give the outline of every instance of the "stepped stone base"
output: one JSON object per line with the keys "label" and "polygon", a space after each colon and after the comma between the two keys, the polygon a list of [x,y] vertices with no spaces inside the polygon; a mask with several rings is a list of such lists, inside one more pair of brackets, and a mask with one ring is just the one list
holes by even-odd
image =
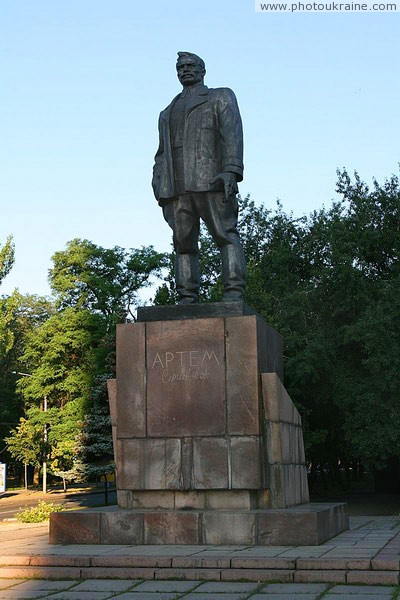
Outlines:
{"label": "stepped stone base", "polygon": [[349,526],[346,504],[340,503],[302,504],[301,505],[284,509],[222,510],[193,509],[189,510],[129,510],[113,507],[80,511],[53,513],[50,520],[50,543],[73,544],[168,544],[191,545],[207,544],[218,545],[258,545],[263,546],[318,545],[346,530]]}

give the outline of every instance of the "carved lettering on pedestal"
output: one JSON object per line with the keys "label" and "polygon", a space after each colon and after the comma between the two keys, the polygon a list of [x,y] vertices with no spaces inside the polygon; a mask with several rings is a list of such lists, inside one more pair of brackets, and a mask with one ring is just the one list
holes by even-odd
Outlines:
{"label": "carved lettering on pedestal", "polygon": [[161,379],[162,383],[172,383],[182,381],[203,381],[209,379],[211,370],[213,365],[220,366],[220,362],[214,350],[209,350],[205,349],[204,351],[196,350],[189,350],[157,352],[151,365],[151,369],[161,369]]}
{"label": "carved lettering on pedestal", "polygon": [[225,381],[225,347],[224,320],[219,318],[152,322],[146,323],[146,383],[147,435],[153,437],[177,437],[222,435],[226,432]]}

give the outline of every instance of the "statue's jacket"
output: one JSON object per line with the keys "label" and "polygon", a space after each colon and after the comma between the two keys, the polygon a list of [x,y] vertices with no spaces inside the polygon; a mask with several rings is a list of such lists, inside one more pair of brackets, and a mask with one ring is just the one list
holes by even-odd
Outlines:
{"label": "statue's jacket", "polygon": [[[221,182],[210,186],[210,181],[221,172],[236,172],[238,182],[243,179],[243,135],[241,118],[236,98],[232,90],[228,88],[209,88],[201,84],[195,91],[188,101],[186,110],[183,146],[183,161],[186,192],[218,191],[223,189]],[[161,205],[171,198],[176,196],[170,128],[170,118],[172,107],[180,95],[178,95],[165,110],[161,112],[159,119],[159,147],[155,157],[155,163],[153,173],[153,188],[155,196]]]}

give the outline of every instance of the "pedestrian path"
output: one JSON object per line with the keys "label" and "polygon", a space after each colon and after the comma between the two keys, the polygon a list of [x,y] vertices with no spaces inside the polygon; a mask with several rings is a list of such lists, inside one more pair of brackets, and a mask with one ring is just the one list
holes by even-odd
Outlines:
{"label": "pedestrian path", "polygon": [[393,586],[372,586],[332,585],[321,583],[296,584],[274,583],[227,582],[171,581],[112,580],[94,579],[81,581],[61,580],[35,580],[27,581],[2,579],[0,583],[0,599],[22,600],[36,598],[45,598],[63,600],[98,600],[114,598],[129,600],[174,600],[178,599],[197,600],[269,600],[398,600],[400,593],[399,589]]}

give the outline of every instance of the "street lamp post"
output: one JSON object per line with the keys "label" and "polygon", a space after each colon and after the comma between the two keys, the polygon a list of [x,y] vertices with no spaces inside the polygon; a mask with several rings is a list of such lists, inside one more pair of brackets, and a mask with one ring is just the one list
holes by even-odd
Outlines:
{"label": "street lamp post", "polygon": [[[47,456],[46,452],[47,442],[47,424],[45,421],[44,426],[44,447],[45,445],[44,452],[42,469],[43,489],[43,493],[46,494],[47,492]],[[45,414],[47,411],[47,396],[44,396],[44,400],[43,407]]]}

